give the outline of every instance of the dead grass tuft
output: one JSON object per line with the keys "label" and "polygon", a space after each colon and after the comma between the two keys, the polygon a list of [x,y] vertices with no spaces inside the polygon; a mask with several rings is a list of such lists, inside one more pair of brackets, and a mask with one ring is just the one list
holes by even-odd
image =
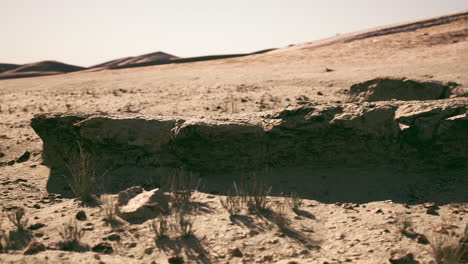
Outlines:
{"label": "dead grass tuft", "polygon": [[153,220],[149,223],[149,230],[153,232],[155,236],[155,240],[165,238],[167,237],[167,234],[169,227],[167,220],[164,216],[161,216],[157,218],[159,219]]}
{"label": "dead grass tuft", "polygon": [[187,214],[187,213],[180,209],[178,210],[177,210],[174,216],[173,221],[174,221],[172,226],[174,230],[175,230],[179,233],[181,238],[187,238],[193,236],[195,230],[193,228],[193,224],[195,220],[195,216]]}
{"label": "dead grass tuft", "polygon": [[68,241],[79,242],[83,236],[84,232],[84,231],[80,229],[77,222],[73,220],[66,222],[63,225],[61,230],[59,230],[59,233],[63,240]]}
{"label": "dead grass tuft", "polygon": [[23,208],[18,208],[18,209],[11,213],[8,213],[7,215],[9,220],[16,228],[18,232],[22,232],[26,230],[26,227],[29,221],[29,219],[27,215],[26,214],[26,210]]}
{"label": "dead grass tuft", "polygon": [[193,194],[198,188],[200,181],[194,174],[183,169],[177,169],[161,186],[161,188],[170,190],[174,204],[181,205],[187,204],[190,200]]}
{"label": "dead grass tuft", "polygon": [[79,197],[83,203],[91,203],[95,202],[93,195],[95,194],[96,176],[96,163],[95,158],[93,153],[89,151],[86,151],[79,143],[78,148],[78,152],[74,152],[69,154],[66,161],[64,162],[71,176],[71,179],[69,184],[71,189],[75,195]]}
{"label": "dead grass tuft", "polygon": [[458,264],[467,262],[466,256],[468,252],[468,224],[467,224],[462,234],[457,234],[453,232],[446,234],[433,233],[433,237],[430,241],[431,251],[434,261],[438,264]]}
{"label": "dead grass tuft", "polygon": [[265,184],[263,178],[259,174],[253,173],[252,177],[247,184],[245,180],[244,180],[237,186],[244,197],[248,210],[252,212],[265,213],[270,210],[270,203],[268,197],[271,193],[272,187]]}
{"label": "dead grass tuft", "polygon": [[289,207],[295,212],[299,210],[300,210],[304,203],[303,204],[303,199],[299,197],[299,196],[296,192],[292,192],[290,196],[289,195],[288,203]]}
{"label": "dead grass tuft", "polygon": [[116,214],[117,206],[116,208],[117,203],[116,199],[113,196],[109,195],[102,195],[101,197],[101,201],[104,213],[104,221],[106,221],[108,223],[112,223],[116,222]]}
{"label": "dead grass tuft", "polygon": [[273,212],[273,221],[277,226],[280,231],[285,232],[287,229],[288,231],[288,225],[289,223],[284,205],[280,203],[277,203]]}
{"label": "dead grass tuft", "polygon": [[236,192],[236,194],[231,196],[231,192],[228,192],[227,196],[223,197],[225,198],[220,198],[221,205],[226,209],[230,216],[234,216],[239,215],[242,209],[243,205],[243,198],[238,193],[236,184],[234,182],[234,188]]}
{"label": "dead grass tuft", "polygon": [[6,230],[3,229],[3,216],[4,215],[0,214],[0,253],[5,251],[7,248],[8,238]]}

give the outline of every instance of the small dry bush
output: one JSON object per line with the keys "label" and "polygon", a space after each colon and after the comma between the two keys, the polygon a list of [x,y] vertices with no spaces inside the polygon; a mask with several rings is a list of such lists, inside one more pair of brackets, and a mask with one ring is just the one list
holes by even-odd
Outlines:
{"label": "small dry bush", "polygon": [[226,209],[230,216],[234,216],[239,215],[242,209],[244,202],[243,197],[239,195],[239,193],[237,190],[236,184],[234,182],[234,189],[236,190],[236,194],[231,196],[231,192],[228,192],[227,196],[223,198],[220,198],[221,205]]}
{"label": "small dry bush", "polygon": [[194,216],[188,214],[182,210],[178,210],[175,214],[173,220],[173,229],[177,231],[180,235],[180,237],[185,238],[189,238],[187,237],[193,236],[194,233],[193,224],[195,220]]}
{"label": "small dry bush", "polygon": [[299,196],[296,192],[292,192],[290,196],[289,195],[288,203],[289,207],[294,211],[296,211],[300,210],[303,205],[303,199],[299,197]]}
{"label": "small dry bush", "polygon": [[167,220],[164,216],[161,216],[157,218],[159,219],[153,220],[149,223],[149,230],[153,232],[155,236],[155,240],[160,239],[167,237],[167,235],[169,227]]}
{"label": "small dry bush", "polygon": [[6,230],[3,229],[3,216],[4,215],[0,214],[0,253],[6,250],[7,248],[8,239]]}
{"label": "small dry bush", "polygon": [[277,203],[273,212],[273,220],[275,224],[276,224],[280,231],[284,232],[285,231],[288,229],[288,223],[289,223],[286,212],[285,207],[283,204]]}
{"label": "small dry bush", "polygon": [[[413,229],[413,223],[411,219],[411,218],[404,214],[397,214],[396,217],[396,223],[397,233],[408,237],[409,235],[411,238],[411,233],[409,232],[414,232]],[[414,234],[417,235],[417,233]]]}
{"label": "small dry bush", "polygon": [[116,220],[116,208],[117,202],[115,198],[113,196],[109,195],[102,195],[101,197],[101,201],[104,213],[104,221],[108,222],[109,223],[114,223]]}
{"label": "small dry bush", "polygon": [[272,187],[265,184],[263,178],[259,174],[253,173],[252,177],[248,182],[245,178],[241,180],[238,186],[239,191],[243,197],[247,206],[248,210],[252,212],[264,213],[270,211],[270,203],[268,197],[271,193]]}
{"label": "small dry bush", "polygon": [[71,178],[69,185],[74,194],[80,198],[83,203],[91,203],[95,201],[93,195],[95,194],[96,176],[96,164],[95,155],[91,152],[85,150],[79,143],[78,148],[78,152],[70,152],[66,159],[64,163],[68,170],[70,174]]}
{"label": "small dry bush", "polygon": [[59,233],[63,240],[68,241],[79,242],[83,236],[84,232],[84,231],[80,229],[77,222],[73,220],[66,222],[63,225],[61,230],[59,230]]}
{"label": "small dry bush", "polygon": [[27,215],[26,214],[26,210],[23,208],[19,208],[14,211],[15,212],[9,213],[7,215],[9,220],[16,228],[18,232],[22,232],[26,230],[26,227],[29,221],[29,219]]}
{"label": "small dry bush", "polygon": [[442,234],[434,233],[432,239],[430,240],[431,252],[435,262],[438,264],[457,264],[464,263],[468,260],[466,255],[468,254],[468,224],[467,224],[462,234],[457,234],[454,232],[447,234]]}
{"label": "small dry bush", "polygon": [[161,187],[161,188],[169,190],[172,194],[173,202],[178,205],[183,205],[189,202],[193,194],[198,188],[200,181],[192,172],[185,171],[184,169],[178,169],[171,175]]}

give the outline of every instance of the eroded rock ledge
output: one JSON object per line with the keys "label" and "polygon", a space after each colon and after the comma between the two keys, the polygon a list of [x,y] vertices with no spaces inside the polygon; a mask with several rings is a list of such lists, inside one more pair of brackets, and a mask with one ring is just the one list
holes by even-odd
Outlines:
{"label": "eroded rock ledge", "polygon": [[63,167],[63,161],[80,146],[93,152],[102,164],[121,167],[181,167],[200,172],[228,171],[234,169],[252,169],[265,167],[310,166],[396,166],[404,168],[411,167],[468,167],[468,118],[466,97],[434,101],[389,101],[385,102],[308,105],[299,107],[292,107],[270,114],[229,119],[210,119],[127,116],[76,114],[41,114],[32,119],[31,125],[44,142],[43,156],[47,165],[56,168]]}

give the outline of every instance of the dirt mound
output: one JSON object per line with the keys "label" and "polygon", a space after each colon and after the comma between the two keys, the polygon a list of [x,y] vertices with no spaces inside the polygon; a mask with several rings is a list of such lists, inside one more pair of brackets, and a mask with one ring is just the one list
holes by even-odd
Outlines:
{"label": "dirt mound", "polygon": [[0,74],[0,79],[20,78],[27,77],[41,76],[50,75],[73,72],[85,69],[85,68],[77,66],[66,64],[60,62],[54,61],[42,61],[39,62],[23,65],[8,71],[6,71]]}
{"label": "dirt mound", "polygon": [[127,67],[131,65],[144,63],[163,62],[169,61],[178,57],[170,54],[158,51],[153,53],[146,54],[134,57],[127,57],[113,60],[90,67],[91,69],[96,68],[100,68],[105,69],[118,67],[123,68]]}
{"label": "dirt mound", "polygon": [[402,78],[383,77],[370,80],[365,82],[352,85],[347,92],[347,102],[365,102],[396,100],[406,101],[415,100],[435,100],[449,98],[451,92],[451,88],[458,86],[458,84],[452,82],[445,85],[440,82],[432,81],[423,81],[409,80]]}
{"label": "dirt mound", "polygon": [[14,69],[19,67],[21,65],[11,64],[0,63],[0,73]]}

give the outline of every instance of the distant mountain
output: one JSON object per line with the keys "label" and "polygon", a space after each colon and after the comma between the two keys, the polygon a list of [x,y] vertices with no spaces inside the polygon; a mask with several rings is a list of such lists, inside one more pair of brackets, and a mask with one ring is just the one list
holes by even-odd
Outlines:
{"label": "distant mountain", "polygon": [[79,71],[85,69],[85,68],[77,66],[66,64],[60,62],[54,61],[43,61],[39,62],[33,63],[23,65],[4,72],[0,73],[0,79],[20,78],[27,77],[42,76],[59,74],[72,72]]}
{"label": "distant mountain", "polygon": [[113,60],[90,67],[90,69],[100,69],[121,68],[132,67],[133,65],[142,64],[147,64],[163,62],[168,62],[174,59],[176,59],[179,57],[159,51],[152,53],[146,54],[134,57],[127,57]]}
{"label": "distant mountain", "polygon": [[12,64],[0,63],[0,73],[11,70],[17,68],[22,65]]}

